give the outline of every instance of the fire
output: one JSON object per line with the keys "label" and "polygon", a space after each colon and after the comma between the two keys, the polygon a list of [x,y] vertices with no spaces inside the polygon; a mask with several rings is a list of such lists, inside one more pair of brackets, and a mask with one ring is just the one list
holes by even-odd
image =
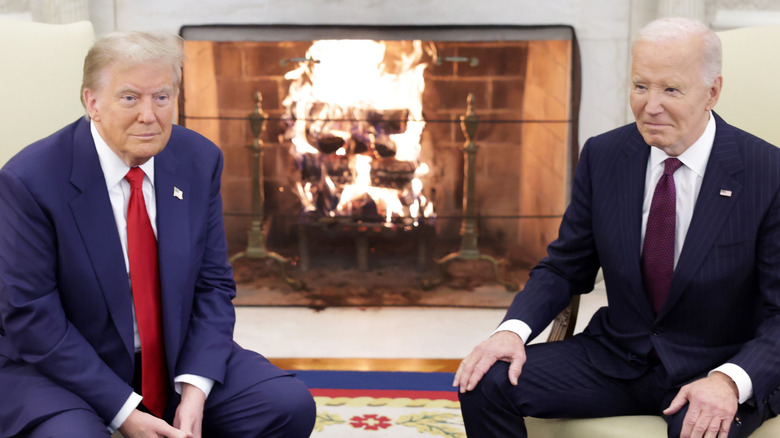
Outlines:
{"label": "fire", "polygon": [[297,68],[287,73],[284,78],[292,81],[284,104],[288,128],[285,135],[291,142],[291,153],[295,156],[301,179],[295,183],[295,191],[300,199],[305,212],[335,216],[348,216],[380,220],[390,223],[396,218],[415,222],[421,218],[434,217],[433,204],[424,194],[423,180],[430,167],[420,161],[421,147],[420,140],[425,124],[422,113],[423,73],[428,64],[422,61],[425,52],[421,41],[391,43],[393,50],[388,53],[388,43],[369,40],[322,40],[314,42]]}

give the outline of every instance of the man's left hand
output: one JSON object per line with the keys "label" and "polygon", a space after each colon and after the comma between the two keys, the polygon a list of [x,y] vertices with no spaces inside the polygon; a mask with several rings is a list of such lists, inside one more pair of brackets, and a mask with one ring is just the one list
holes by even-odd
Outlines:
{"label": "man's left hand", "polygon": [[206,396],[199,388],[187,383],[182,383],[182,389],[181,400],[177,408],[173,425],[177,428],[185,432],[191,433],[193,438],[201,438],[201,433],[203,414]]}
{"label": "man's left hand", "polygon": [[720,372],[714,372],[708,377],[696,381],[682,387],[667,409],[663,411],[664,415],[670,415],[676,413],[687,403],[689,404],[688,410],[684,418],[680,438],[726,438],[738,409],[738,390],[736,385],[730,377]]}

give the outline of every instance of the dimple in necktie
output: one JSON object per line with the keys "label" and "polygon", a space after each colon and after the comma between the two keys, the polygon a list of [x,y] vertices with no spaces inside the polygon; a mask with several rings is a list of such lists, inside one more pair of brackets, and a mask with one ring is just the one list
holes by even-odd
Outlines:
{"label": "dimple in necktie", "polygon": [[128,255],[130,268],[131,285],[141,345],[142,396],[144,405],[155,415],[162,417],[167,403],[168,393],[168,384],[163,339],[161,299],[157,249],[157,243],[146,208],[142,188],[145,173],[138,167],[133,167],[124,178],[130,183],[131,190],[127,214]]}
{"label": "dimple in necktie", "polygon": [[645,291],[656,313],[658,313],[666,298],[669,289],[674,268],[675,235],[676,227],[676,191],[673,174],[683,164],[676,158],[667,158],[664,163],[664,171],[655,188],[646,227],[642,256],[642,269]]}

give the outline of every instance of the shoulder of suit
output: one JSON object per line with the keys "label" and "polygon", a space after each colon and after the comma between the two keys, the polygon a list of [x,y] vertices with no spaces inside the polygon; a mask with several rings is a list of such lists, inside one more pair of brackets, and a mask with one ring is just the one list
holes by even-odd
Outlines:
{"label": "shoulder of suit", "polygon": [[87,123],[85,119],[81,118],[74,122],[45,137],[34,142],[24,147],[3,166],[4,169],[13,169],[15,173],[23,173],[28,170],[36,174],[47,174],[49,169],[56,169],[65,167],[64,165],[72,160],[72,146],[76,140],[75,136],[78,129],[82,124]]}
{"label": "shoulder of suit", "polygon": [[177,125],[173,125],[170,141],[165,147],[173,152],[186,150],[186,155],[178,154],[179,158],[186,156],[216,157],[222,153],[221,149],[213,142],[201,134],[193,130]]}
{"label": "shoulder of suit", "polygon": [[179,125],[173,125],[169,145],[174,144],[181,144],[187,147],[198,147],[206,149],[213,148],[219,149],[213,142],[201,134],[195,131]]}
{"label": "shoulder of suit", "polygon": [[622,126],[589,138],[583,146],[583,148],[587,146],[591,152],[601,151],[609,153],[616,149],[624,148],[629,144],[644,144],[640,134],[635,123],[631,123]]}

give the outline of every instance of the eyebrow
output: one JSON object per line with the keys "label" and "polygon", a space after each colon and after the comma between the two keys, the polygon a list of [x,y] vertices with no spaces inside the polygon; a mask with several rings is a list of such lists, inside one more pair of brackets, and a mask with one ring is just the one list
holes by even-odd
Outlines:
{"label": "eyebrow", "polygon": [[[142,94],[138,89],[131,87],[124,87],[119,90],[116,94],[123,94],[127,93],[136,94]],[[174,87],[166,85],[156,90],[151,93],[153,95],[164,93],[172,93]]]}

